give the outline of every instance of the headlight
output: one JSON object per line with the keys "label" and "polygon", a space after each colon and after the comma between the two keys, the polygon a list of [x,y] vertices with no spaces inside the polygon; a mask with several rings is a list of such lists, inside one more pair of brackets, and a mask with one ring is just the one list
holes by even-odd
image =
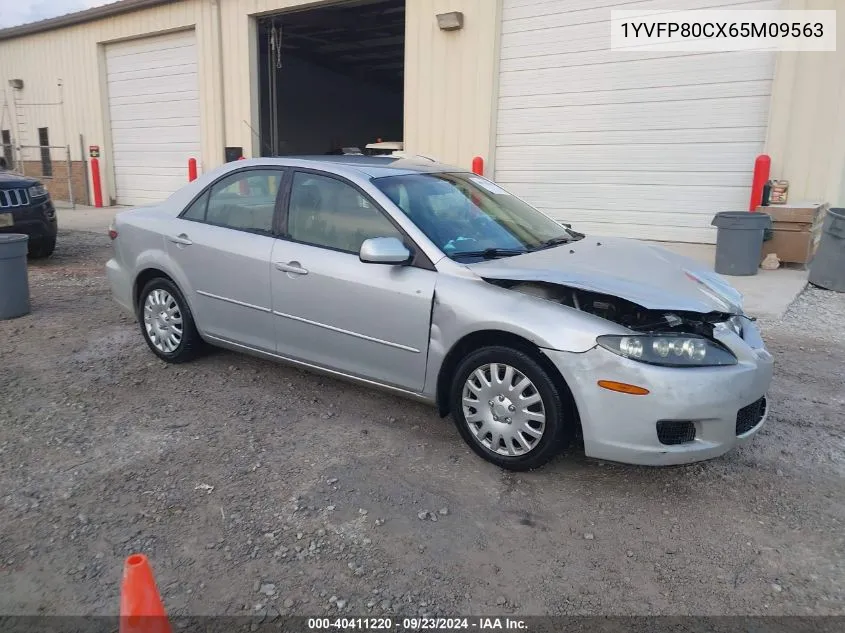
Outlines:
{"label": "headlight", "polygon": [[28,188],[28,193],[31,198],[45,197],[48,195],[48,191],[42,184],[38,184],[32,186]]}
{"label": "headlight", "polygon": [[654,335],[641,335],[620,336],[614,335],[598,336],[597,343],[602,347],[623,357],[650,364],[674,367],[697,367],[735,365],[738,361],[731,352],[719,344],[701,336],[685,334],[664,334]]}

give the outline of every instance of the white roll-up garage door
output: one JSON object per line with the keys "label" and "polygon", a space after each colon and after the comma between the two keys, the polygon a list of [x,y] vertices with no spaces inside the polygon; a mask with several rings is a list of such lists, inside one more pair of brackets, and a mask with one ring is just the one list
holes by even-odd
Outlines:
{"label": "white roll-up garage door", "polygon": [[[495,176],[502,185],[553,216],[591,233],[670,241],[713,242],[716,234],[709,224],[716,211],[747,210],[754,159],[764,148],[775,53],[743,52],[711,53],[667,52],[625,53],[610,51],[610,9],[685,9],[726,8],[721,0],[655,0],[640,2],[613,0],[504,0],[501,48]],[[737,9],[778,9],[778,0],[737,3]]]}
{"label": "white roll-up garage door", "polygon": [[111,44],[106,47],[108,94],[112,141],[112,155],[118,204],[133,205],[149,204],[162,200],[187,183],[188,158],[200,159],[200,117],[195,34],[192,30],[170,34]]}

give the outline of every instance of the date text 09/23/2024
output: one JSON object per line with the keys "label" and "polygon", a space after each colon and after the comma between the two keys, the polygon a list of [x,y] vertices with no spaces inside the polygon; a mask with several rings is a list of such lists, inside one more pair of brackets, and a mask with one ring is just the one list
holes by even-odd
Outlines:
{"label": "date text 09/23/2024", "polygon": [[375,631],[382,630],[425,631],[478,630],[528,630],[525,621],[521,619],[505,617],[441,618],[416,617],[397,619],[377,618],[308,618],[307,623],[308,630],[330,630]]}

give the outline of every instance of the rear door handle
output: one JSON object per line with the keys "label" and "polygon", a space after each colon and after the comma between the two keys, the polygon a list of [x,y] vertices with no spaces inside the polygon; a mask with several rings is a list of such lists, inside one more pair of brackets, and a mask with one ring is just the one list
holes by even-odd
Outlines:
{"label": "rear door handle", "polygon": [[273,265],[275,265],[276,269],[283,272],[300,275],[308,275],[308,270],[300,266],[298,262],[291,262],[287,263],[283,262],[277,262]]}
{"label": "rear door handle", "polygon": [[177,236],[172,236],[167,239],[172,242],[178,245],[185,246],[190,246],[193,242],[189,239],[187,235],[183,233]]}

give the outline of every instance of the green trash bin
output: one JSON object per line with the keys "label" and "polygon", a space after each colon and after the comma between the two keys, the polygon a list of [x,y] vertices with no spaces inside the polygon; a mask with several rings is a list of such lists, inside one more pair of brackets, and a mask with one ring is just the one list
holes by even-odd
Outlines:
{"label": "green trash bin", "polygon": [[718,228],[715,263],[715,273],[733,276],[747,276],[757,274],[761,257],[765,231],[772,227],[771,215],[758,212],[719,212],[710,223]]}
{"label": "green trash bin", "polygon": [[821,237],[817,251],[810,266],[809,282],[819,287],[840,292],[845,292],[845,208],[830,208],[827,213],[823,224]]}
{"label": "green trash bin", "polygon": [[24,234],[0,234],[0,320],[12,319],[30,313],[30,301],[27,264],[28,236]]}

